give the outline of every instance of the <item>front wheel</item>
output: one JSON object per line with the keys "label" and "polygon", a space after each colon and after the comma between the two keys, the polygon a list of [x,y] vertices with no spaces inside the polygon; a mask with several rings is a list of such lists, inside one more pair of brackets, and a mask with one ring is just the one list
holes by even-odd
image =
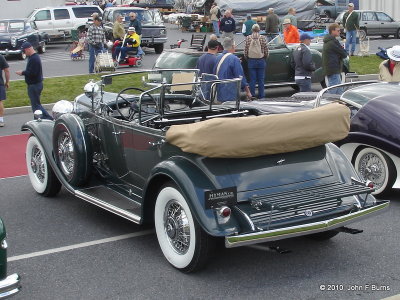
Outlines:
{"label": "front wheel", "polygon": [[38,47],[38,53],[41,54],[45,53],[46,51],[46,47],[44,42],[42,45]]}
{"label": "front wheel", "polygon": [[169,263],[179,270],[186,273],[195,271],[203,267],[207,259],[212,246],[211,237],[206,234],[194,218],[188,205],[186,200],[177,187],[173,184],[167,184],[161,188],[156,200],[154,215],[155,221],[155,226],[157,238],[161,249],[165,257]]}
{"label": "front wheel", "polygon": [[55,196],[59,192],[61,188],[61,184],[56,176],[47,159],[45,155],[44,150],[41,144],[36,137],[32,135],[29,137],[26,148],[26,161],[29,179],[35,191],[39,194],[46,197],[50,197]]}
{"label": "front wheel", "polygon": [[395,168],[392,162],[388,156],[380,151],[376,149],[372,148],[363,148],[357,155],[355,159],[354,166],[356,170],[360,176],[364,181],[368,180],[372,182],[376,190],[371,194],[378,195],[382,195],[387,192],[389,192],[394,182],[395,178]]}
{"label": "front wheel", "polygon": [[399,28],[396,33],[395,37],[399,39],[400,39],[400,28]]}
{"label": "front wheel", "polygon": [[23,51],[18,55],[18,58],[21,60],[25,60],[27,56],[26,55]]}

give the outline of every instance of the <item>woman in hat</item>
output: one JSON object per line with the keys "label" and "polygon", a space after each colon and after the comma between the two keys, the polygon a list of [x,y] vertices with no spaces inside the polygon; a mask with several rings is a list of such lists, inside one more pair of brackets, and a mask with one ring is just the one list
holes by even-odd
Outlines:
{"label": "woman in hat", "polygon": [[400,82],[400,46],[398,45],[397,45],[387,50],[387,54],[389,58],[389,59],[382,62],[379,67],[379,76],[380,80],[388,82]]}

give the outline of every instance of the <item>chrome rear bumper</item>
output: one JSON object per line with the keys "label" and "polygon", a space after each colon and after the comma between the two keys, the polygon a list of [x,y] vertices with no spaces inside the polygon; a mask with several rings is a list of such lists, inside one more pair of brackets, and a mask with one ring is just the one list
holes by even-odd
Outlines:
{"label": "chrome rear bumper", "polygon": [[13,274],[2,280],[0,282],[0,299],[4,299],[12,296],[16,294],[20,291],[21,287],[20,280],[20,276],[17,274]]}
{"label": "chrome rear bumper", "polygon": [[273,230],[230,236],[225,237],[225,246],[229,248],[253,244],[272,241],[289,238],[321,232],[335,229],[360,220],[362,219],[381,212],[389,206],[389,201],[379,201],[377,205],[369,208],[365,209],[339,217],[323,221],[317,222],[296,226],[282,228]]}

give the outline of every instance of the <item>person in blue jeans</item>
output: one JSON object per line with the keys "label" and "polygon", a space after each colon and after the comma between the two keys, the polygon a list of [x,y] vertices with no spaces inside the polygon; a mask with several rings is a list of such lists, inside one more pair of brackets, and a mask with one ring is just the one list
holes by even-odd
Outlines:
{"label": "person in blue jeans", "polygon": [[253,97],[256,95],[255,90],[256,82],[258,86],[258,99],[265,98],[265,91],[264,86],[266,63],[266,59],[268,56],[268,50],[267,43],[265,37],[259,34],[260,28],[258,24],[254,24],[251,29],[251,34],[246,37],[245,44],[244,55],[247,60],[248,69],[249,73],[249,83],[250,91]]}
{"label": "person in blue jeans", "polygon": [[353,56],[355,51],[356,45],[356,35],[357,31],[359,28],[359,15],[358,13],[354,11],[354,4],[349,2],[348,6],[348,10],[344,15],[342,20],[344,29],[345,29],[346,33],[346,39],[345,48],[348,54],[352,56]]}
{"label": "person in blue jeans", "polygon": [[[323,40],[322,61],[322,65],[324,73],[327,79],[327,85],[330,86],[336,85],[341,83],[341,74],[343,67],[343,59],[347,57],[347,53],[340,44],[337,39],[340,34],[340,27],[337,23],[333,23],[328,27],[329,33],[325,36]],[[335,94],[341,94],[343,90],[340,88],[333,88],[328,92]]]}
{"label": "person in blue jeans", "polygon": [[93,17],[93,24],[89,27],[88,32],[87,38],[89,46],[89,73],[94,73],[94,62],[95,64],[96,55],[104,51],[104,45],[106,41],[105,38],[104,28],[101,25],[101,18],[97,16]]}
{"label": "person in blue jeans", "polygon": [[42,118],[45,119],[53,120],[49,113],[45,110],[41,104],[40,100],[40,96],[43,89],[43,77],[42,66],[41,61],[39,55],[35,51],[32,46],[29,42],[24,42],[21,47],[21,50],[24,51],[28,58],[26,69],[23,71],[17,71],[16,74],[21,76],[25,76],[25,81],[27,85],[27,90],[30,100],[33,113],[37,110],[42,110]]}

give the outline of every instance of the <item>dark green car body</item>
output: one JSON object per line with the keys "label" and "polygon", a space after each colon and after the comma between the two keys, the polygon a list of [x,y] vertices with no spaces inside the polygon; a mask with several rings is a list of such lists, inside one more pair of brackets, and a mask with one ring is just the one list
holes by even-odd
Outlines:
{"label": "dark green car body", "polygon": [[21,287],[20,282],[20,278],[18,274],[14,274],[7,276],[7,249],[6,234],[6,230],[3,222],[0,217],[0,299],[4,299],[12,296],[16,294],[20,291]]}
{"label": "dark green car body", "polygon": [[[265,80],[265,87],[284,86],[290,86],[297,88],[294,77],[294,70],[291,65],[293,51],[297,48],[298,44],[285,44],[279,36],[268,43],[269,55],[266,59]],[[167,49],[161,54],[155,63],[154,68],[161,69],[177,68],[186,69],[191,69],[196,68],[197,60],[204,52],[198,51],[194,49],[184,48]],[[325,76],[322,67],[322,43],[312,43],[310,47],[311,49],[313,61],[317,69],[313,72],[312,79],[312,83],[320,83],[325,88]],[[235,53],[238,57],[242,58],[242,64],[247,80],[249,80],[247,62],[244,58],[244,51],[239,45]],[[347,58],[343,60],[343,72],[347,74],[350,70],[349,61]]]}
{"label": "dark green car body", "polygon": [[[225,239],[226,248],[287,238],[302,235],[331,233],[346,224],[380,211],[388,206],[388,202],[377,202],[367,187],[357,179],[357,175],[345,156],[336,146],[330,143],[299,151],[246,158],[229,158],[209,157],[184,151],[179,147],[167,142],[167,132],[174,125],[182,125],[222,118],[243,118],[269,114],[278,114],[290,112],[290,107],[275,107],[270,111],[267,106],[241,106],[239,99],[235,104],[217,105],[207,104],[193,91],[189,94],[175,89],[180,85],[163,83],[146,91],[138,90],[139,85],[132,86],[128,76],[134,75],[153,78],[160,70],[104,75],[102,85],[92,85],[76,98],[73,107],[56,112],[56,121],[40,120],[27,122],[22,128],[31,132],[27,147],[27,165],[31,183],[37,192],[45,196],[54,196],[60,189],[60,182],[70,192],[82,199],[136,223],[154,222],[159,242],[165,256],[173,266],[186,272],[194,271],[203,261],[208,243],[203,242],[209,237]],[[193,239],[166,253],[164,247],[175,245],[178,228],[187,228],[185,235]],[[125,78],[125,87],[112,91],[105,91],[111,79],[116,86],[118,80]],[[194,257],[187,265],[174,261],[176,257],[184,259],[190,252]],[[195,77],[185,88],[194,89],[200,84]],[[165,71],[180,75],[191,70],[184,71],[176,69]],[[168,236],[168,245],[162,242],[162,235]],[[271,205],[268,199],[274,199],[278,206]],[[171,204],[180,209],[171,209],[173,216],[169,215]],[[247,140],[239,140],[236,145],[245,144]],[[141,94],[129,94],[129,88]],[[162,208],[163,200],[167,203],[164,212]],[[232,82],[239,86],[240,78]],[[213,80],[212,85],[221,83]]]}

